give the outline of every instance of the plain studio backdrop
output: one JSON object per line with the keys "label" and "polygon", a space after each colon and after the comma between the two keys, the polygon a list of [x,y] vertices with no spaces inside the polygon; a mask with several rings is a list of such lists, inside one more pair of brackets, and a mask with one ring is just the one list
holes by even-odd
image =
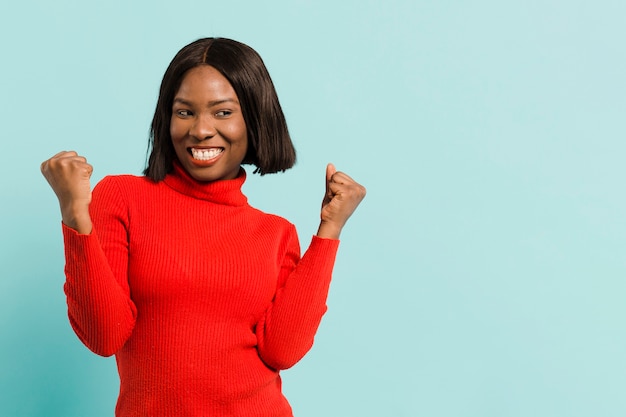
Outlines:
{"label": "plain studio backdrop", "polygon": [[304,247],[316,230],[327,162],[331,161],[368,187],[368,195],[344,231],[325,318],[312,351],[294,368],[284,372],[284,389],[297,417],[341,416],[532,417],[626,416],[626,165],[625,1],[485,1],[366,0],[288,1],[36,1],[4,2],[0,5],[1,87],[0,117],[2,141],[0,227],[0,416],[112,417],[119,384],[114,361],[91,354],[72,333],[66,316],[60,215],[54,195],[39,172],[39,163],[59,151],[73,149],[85,155],[94,166],[94,183],[107,174],[140,173],[145,165],[148,131],[162,75],[176,51],[198,37],[219,36],[237,39],[254,47],[265,60],[277,88],[300,157],[295,168],[281,175],[249,178],[244,188],[252,205],[287,218],[297,226]]}

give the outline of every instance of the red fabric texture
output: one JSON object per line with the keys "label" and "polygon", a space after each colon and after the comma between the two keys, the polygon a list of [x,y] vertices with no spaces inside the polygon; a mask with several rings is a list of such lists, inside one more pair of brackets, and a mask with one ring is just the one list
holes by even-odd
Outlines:
{"label": "red fabric texture", "polygon": [[294,366],[310,348],[324,312],[338,241],[314,237],[302,259],[295,227],[284,219],[252,208],[240,190],[246,176],[244,170],[237,179],[199,184],[177,165],[174,172],[157,184],[146,178],[127,175],[106,177],[95,187],[90,208],[94,227],[91,235],[82,235],[63,225],[66,259],[66,292],[70,322],[79,339],[92,351],[103,356],[115,355],[120,377],[120,391],[115,416],[183,416],[292,417],[291,408],[282,394],[279,371]]}

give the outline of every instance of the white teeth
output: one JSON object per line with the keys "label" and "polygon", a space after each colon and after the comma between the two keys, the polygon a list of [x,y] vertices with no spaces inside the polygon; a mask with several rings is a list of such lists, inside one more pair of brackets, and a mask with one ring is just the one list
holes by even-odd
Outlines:
{"label": "white teeth", "polygon": [[199,149],[191,148],[192,155],[194,159],[203,160],[209,160],[214,158],[218,155],[223,152],[223,149],[221,148]]}

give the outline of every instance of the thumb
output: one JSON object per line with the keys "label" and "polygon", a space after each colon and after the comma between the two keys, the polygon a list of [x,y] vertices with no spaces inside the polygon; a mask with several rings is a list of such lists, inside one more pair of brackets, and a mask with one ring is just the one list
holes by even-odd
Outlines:
{"label": "thumb", "polygon": [[326,169],[326,186],[327,190],[330,182],[331,182],[332,176],[336,173],[336,169],[334,165],[332,163],[328,163]]}
{"label": "thumb", "polygon": [[336,169],[334,165],[332,163],[328,163],[326,168],[326,172],[325,193],[323,203],[323,205],[327,204],[332,198],[332,192],[330,189],[330,183],[334,174],[336,173]]}
{"label": "thumb", "polygon": [[336,169],[334,165],[332,163],[328,163],[326,169],[326,198],[330,198],[331,196],[330,187],[330,183],[332,179],[332,176],[336,173]]}

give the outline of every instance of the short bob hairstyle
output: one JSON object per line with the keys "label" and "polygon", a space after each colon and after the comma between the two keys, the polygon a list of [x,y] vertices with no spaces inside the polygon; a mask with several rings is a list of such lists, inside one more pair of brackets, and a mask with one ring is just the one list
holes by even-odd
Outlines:
{"label": "short bob hairstyle", "polygon": [[295,165],[296,153],[288,131],[287,124],[272,81],[263,61],[256,51],[244,44],[230,39],[220,38],[204,38],[195,41],[181,49],[172,60],[165,73],[162,82],[150,132],[149,158],[144,174],[155,182],[161,181],[173,168],[173,162],[177,159],[170,134],[173,100],[183,78],[190,69],[203,65],[209,65],[218,70],[231,84],[239,99],[247,131],[248,151],[242,163],[256,165],[254,173],[267,174],[284,171]]}

